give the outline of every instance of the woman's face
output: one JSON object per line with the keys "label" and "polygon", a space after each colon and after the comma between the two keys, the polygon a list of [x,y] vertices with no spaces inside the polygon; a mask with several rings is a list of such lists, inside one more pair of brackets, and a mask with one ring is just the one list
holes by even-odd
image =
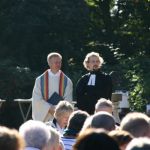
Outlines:
{"label": "woman's face", "polygon": [[61,128],[65,128],[67,126],[69,117],[71,114],[71,112],[67,112],[63,113],[59,118],[58,116],[57,121],[59,125]]}

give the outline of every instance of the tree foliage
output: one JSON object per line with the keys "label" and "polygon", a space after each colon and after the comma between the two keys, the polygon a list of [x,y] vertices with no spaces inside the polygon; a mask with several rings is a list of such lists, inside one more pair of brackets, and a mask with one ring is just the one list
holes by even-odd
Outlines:
{"label": "tree foliage", "polygon": [[[99,52],[104,58],[105,64],[102,69],[107,72],[116,71],[121,81],[115,85],[115,89],[125,89],[130,91],[130,95],[131,109],[143,111],[145,105],[150,99],[149,77],[150,59],[149,45],[150,41],[149,34],[149,28],[150,24],[149,19],[149,13],[150,5],[148,0],[96,0],[68,0],[16,0],[0,0],[0,41],[1,75],[2,76],[0,85],[2,90],[0,96],[7,99],[8,98],[27,97],[31,94],[35,77],[46,69],[47,67],[46,57],[48,53],[55,50],[61,53],[63,57],[63,70],[70,76],[74,83],[74,86],[81,75],[87,71],[83,69],[82,63],[86,54],[91,51]],[[17,92],[11,92],[13,88]]]}

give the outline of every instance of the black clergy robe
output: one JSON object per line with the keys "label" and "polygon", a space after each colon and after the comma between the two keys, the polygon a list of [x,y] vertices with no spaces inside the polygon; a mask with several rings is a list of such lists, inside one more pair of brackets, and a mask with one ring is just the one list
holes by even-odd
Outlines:
{"label": "black clergy robe", "polygon": [[[93,114],[95,109],[95,104],[97,103],[98,99],[103,98],[110,99],[111,101],[112,89],[112,81],[111,76],[107,74],[102,72],[99,70],[91,72],[90,72],[81,77],[77,83],[76,88],[76,97],[78,110],[79,109],[86,111],[90,114]],[[89,80],[91,75],[92,75],[94,74],[96,78],[95,79],[95,85],[88,85]]]}

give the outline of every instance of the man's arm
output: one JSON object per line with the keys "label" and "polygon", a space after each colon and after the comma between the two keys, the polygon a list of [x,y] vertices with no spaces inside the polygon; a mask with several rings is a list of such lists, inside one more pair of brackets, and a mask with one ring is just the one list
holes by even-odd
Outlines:
{"label": "man's arm", "polygon": [[32,116],[34,120],[37,120],[44,121],[45,118],[49,112],[51,107],[49,103],[44,100],[42,96],[40,82],[40,78],[37,78],[35,82],[35,83],[32,95]]}
{"label": "man's arm", "polygon": [[108,92],[107,90],[108,94],[107,94],[109,99],[111,100],[112,92],[113,87],[112,80],[111,76],[109,75],[107,75],[107,79],[108,87]]}
{"label": "man's arm", "polygon": [[80,109],[84,109],[85,105],[85,101],[86,91],[86,82],[85,77],[81,77],[83,78],[79,79],[78,83],[77,81],[76,90],[76,95],[77,107]]}
{"label": "man's arm", "polygon": [[73,91],[73,83],[72,82],[68,77],[67,81],[67,85],[65,91],[64,96],[63,96],[66,101],[67,99],[70,103],[73,99],[72,93]]}

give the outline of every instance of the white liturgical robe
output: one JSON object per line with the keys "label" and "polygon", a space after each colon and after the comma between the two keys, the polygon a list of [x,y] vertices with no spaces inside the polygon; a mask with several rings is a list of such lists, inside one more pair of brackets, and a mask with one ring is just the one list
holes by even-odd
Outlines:
{"label": "white liturgical robe", "polygon": [[[41,89],[41,76],[37,77],[35,83],[32,95],[32,117],[34,120],[38,120],[41,121],[46,122],[53,119],[53,117],[49,112],[49,110],[52,105],[48,103],[48,102],[44,100]],[[55,92],[59,93],[59,85],[61,70],[60,70],[55,74],[52,73],[50,69],[48,69],[48,86],[49,84],[48,91],[48,97],[50,98],[53,93]],[[64,92],[63,99],[64,99],[70,102],[72,101],[72,97],[73,85],[71,80],[66,76],[67,78],[67,83]]]}

